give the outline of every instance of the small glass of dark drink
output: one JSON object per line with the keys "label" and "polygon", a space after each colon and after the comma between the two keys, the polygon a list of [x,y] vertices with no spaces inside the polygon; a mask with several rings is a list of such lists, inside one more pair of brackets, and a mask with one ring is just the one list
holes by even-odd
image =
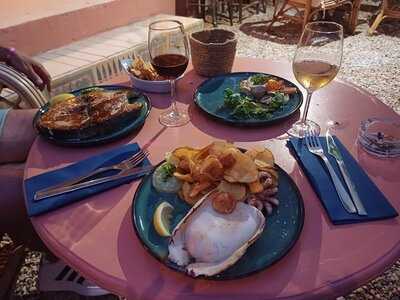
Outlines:
{"label": "small glass of dark drink", "polygon": [[160,76],[167,78],[170,82],[171,88],[171,107],[160,115],[159,119],[161,124],[171,127],[175,127],[185,125],[189,120],[188,112],[177,108],[175,96],[175,80],[184,73],[187,67],[189,59],[189,52],[188,43],[183,24],[181,22],[174,20],[161,20],[151,23],[149,26],[148,46],[150,55],[151,63]]}

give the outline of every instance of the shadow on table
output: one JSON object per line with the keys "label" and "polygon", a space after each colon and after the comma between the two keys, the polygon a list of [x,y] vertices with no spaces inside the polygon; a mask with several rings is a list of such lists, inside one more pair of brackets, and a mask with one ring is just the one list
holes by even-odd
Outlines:
{"label": "shadow on table", "polygon": [[[193,103],[193,96],[195,91],[200,84],[202,82],[207,78],[201,77],[196,74],[193,69],[185,73],[184,77],[176,82],[176,101],[180,103],[189,104]],[[162,94],[146,93],[146,95],[150,98],[152,106],[156,108],[163,109],[168,109],[171,105],[171,97],[169,93]]]}
{"label": "shadow on table", "polygon": [[193,103],[188,108],[190,118],[193,125],[203,132],[215,138],[227,140],[235,142],[244,142],[259,141],[271,139],[284,135],[291,126],[295,122],[299,119],[300,113],[298,112],[286,119],[270,125],[253,127],[243,126],[235,126],[213,119],[201,110]]}
{"label": "shadow on table", "polygon": [[377,178],[382,178],[386,181],[393,182],[397,181],[398,179],[397,175],[400,169],[400,160],[396,158],[393,159],[379,158],[372,155],[363,150],[359,144],[357,150],[357,159],[362,168],[369,174]]}
{"label": "shadow on table", "polygon": [[64,246],[70,249],[75,247],[79,244],[81,240],[85,240],[86,234],[95,228],[98,223],[105,218],[108,213],[113,210],[113,207],[117,205],[130,188],[130,184],[125,184],[118,187],[84,199],[60,209],[54,211],[50,214],[45,215],[41,222],[46,228],[51,228],[51,234]]}

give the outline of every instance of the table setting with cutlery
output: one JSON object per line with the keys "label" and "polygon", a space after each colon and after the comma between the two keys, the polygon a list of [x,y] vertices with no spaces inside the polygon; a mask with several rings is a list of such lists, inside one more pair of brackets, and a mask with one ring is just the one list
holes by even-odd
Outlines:
{"label": "table setting with cutlery", "polygon": [[[335,89],[346,95],[353,95],[355,89],[334,79],[340,68],[342,58],[343,30],[341,25],[331,22],[312,22],[306,26],[291,64],[235,58],[236,39],[231,32],[209,31],[190,35],[190,44],[179,21],[162,19],[149,26],[149,63],[138,57],[121,61],[132,86],[96,86],[73,92],[63,101],[48,104],[39,112],[34,125],[41,135],[35,143],[28,161],[24,185],[27,211],[38,231],[47,242],[70,263],[118,294],[125,296],[132,290],[138,290],[149,298],[144,282],[154,283],[157,293],[170,292],[166,297],[170,299],[189,294],[199,298],[219,293],[228,300],[230,289],[245,297],[240,285],[258,288],[271,297],[291,296],[298,300],[303,295],[285,272],[292,272],[294,280],[300,280],[299,260],[305,256],[311,267],[303,267],[309,278],[315,273],[315,281],[301,291],[311,296],[337,295],[328,285],[338,279],[342,292],[349,286],[345,279],[375,259],[355,263],[354,270],[345,268],[346,253],[356,256],[350,246],[344,245],[344,254],[338,258],[337,272],[328,273],[332,260],[316,271],[315,265],[322,265],[334,255],[333,245],[343,237],[347,237],[367,226],[381,238],[379,224],[398,226],[398,205],[392,181],[379,181],[367,171],[354,150],[364,151],[364,139],[353,135],[360,119],[351,123],[351,129],[338,127],[346,110],[341,108],[328,119],[323,108],[324,100],[315,95],[317,110],[310,108],[311,95],[332,82],[329,98],[336,98]],[[59,220],[79,231],[79,225],[62,218],[101,197],[103,192],[113,193],[126,183],[129,187],[116,207],[111,206],[114,199],[110,196],[110,215],[94,222],[107,241],[109,257],[90,255],[90,246],[83,241],[71,238],[64,244],[55,243],[60,228],[51,216],[56,209],[59,213]],[[57,168],[58,161],[50,167],[44,163],[46,153],[56,154],[58,147],[69,147],[73,153],[80,151],[78,147],[91,147],[88,154],[65,167]],[[157,98],[172,102],[167,110],[152,106],[152,99]],[[393,248],[400,252],[393,229],[389,234]],[[264,138],[249,140],[250,132],[259,136],[274,136],[269,142]],[[361,281],[372,274],[368,269],[359,273]],[[366,245],[376,243],[372,238],[361,234]],[[395,162],[397,150],[384,153]],[[88,230],[92,242],[100,233]],[[105,152],[102,145],[111,142],[116,143]],[[203,130],[196,122],[207,123],[209,131]],[[59,110],[67,111],[62,120],[57,119]],[[362,242],[355,236],[352,246],[356,248]],[[378,136],[384,141],[385,129],[381,127]],[[388,253],[383,248],[377,251],[382,258]],[[357,101],[365,100],[367,95],[359,93]],[[395,128],[399,123],[398,118],[389,124]],[[180,282],[188,285],[188,291],[181,289]],[[184,73],[188,64],[193,74]],[[153,139],[150,132],[162,132]],[[386,260],[374,272],[387,266]],[[155,43],[166,40],[164,48]],[[171,39],[162,38],[169,30]],[[195,64],[189,64],[189,52]],[[114,214],[121,219],[109,220]],[[211,55],[216,52],[221,62]],[[193,77],[201,84],[193,85]],[[284,136],[277,136],[286,127]],[[300,107],[305,103],[299,120]],[[233,131],[238,140],[231,139]],[[276,148],[264,146],[275,143]],[[104,111],[113,112],[107,117]],[[138,272],[143,268],[143,278]],[[375,109],[371,103],[370,112]]]}

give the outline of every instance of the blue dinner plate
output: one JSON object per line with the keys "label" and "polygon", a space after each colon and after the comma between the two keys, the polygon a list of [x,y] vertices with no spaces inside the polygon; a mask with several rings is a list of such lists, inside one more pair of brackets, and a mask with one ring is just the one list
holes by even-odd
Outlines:
{"label": "blue dinner plate", "polygon": [[[266,225],[264,230],[259,239],[253,244],[249,248],[242,258],[234,265],[223,272],[215,276],[206,278],[216,280],[225,280],[241,278],[260,271],[270,266],[285,256],[294,245],[298,239],[302,230],[304,219],[304,210],[303,201],[296,185],[287,173],[278,166],[276,166],[279,176],[279,186],[277,198],[280,202],[279,207],[275,209],[271,215],[266,218]],[[175,194],[161,193],[155,190],[152,185],[152,174],[148,174],[142,181],[135,194],[132,206],[132,216],[135,231],[145,249],[158,260],[173,270],[184,273],[186,271],[168,259],[168,239],[158,235],[153,226],[153,215],[157,207],[161,202],[166,201],[170,203],[174,208],[171,223],[173,229],[191,208]]]}
{"label": "blue dinner plate", "polygon": [[138,114],[118,119],[102,129],[99,125],[100,130],[95,130],[93,134],[87,135],[85,131],[93,129],[84,129],[63,135],[64,134],[53,134],[46,130],[39,128],[38,123],[40,116],[46,112],[49,108],[50,104],[48,103],[41,107],[35,116],[33,121],[33,125],[37,130],[41,136],[49,141],[60,145],[69,146],[90,146],[107,143],[119,139],[140,128],[144,123],[151,109],[151,104],[149,98],[140,92],[136,91],[130,87],[114,85],[105,85],[101,86],[92,86],[70,92],[78,97],[82,91],[94,88],[100,88],[107,91],[132,91],[137,95],[127,100],[131,103],[138,102],[142,103],[142,107]]}
{"label": "blue dinner plate", "polygon": [[[275,75],[265,73],[249,72],[236,72],[238,73],[233,73],[221,75],[210,78],[202,83],[197,89],[194,95],[194,101],[203,112],[217,120],[225,122],[233,125],[246,126],[255,126],[268,125],[288,117],[297,111],[301,107],[303,100],[303,96],[299,89],[294,83]],[[246,119],[239,119],[230,115],[232,109],[225,108],[223,107],[224,101],[224,89],[229,88],[238,93],[240,82],[256,74],[263,74],[269,76],[273,76],[284,81],[285,85],[289,87],[297,87],[298,92],[294,94],[290,95],[290,101],[281,108],[272,113],[270,118],[263,119],[258,119],[254,118]]]}

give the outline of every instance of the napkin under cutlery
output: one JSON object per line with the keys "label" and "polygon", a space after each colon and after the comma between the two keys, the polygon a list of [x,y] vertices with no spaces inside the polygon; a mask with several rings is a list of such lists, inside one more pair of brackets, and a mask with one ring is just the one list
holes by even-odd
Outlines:
{"label": "napkin under cutlery", "polygon": [[[139,146],[135,143],[122,146],[117,148],[86,159],[63,168],[41,174],[30,178],[24,181],[25,192],[28,215],[32,217],[61,207],[80,200],[92,195],[96,194],[131,181],[144,175],[134,175],[109,182],[60,195],[52,197],[39,201],[34,201],[34,195],[37,191],[90,172],[98,168],[115,164],[135,154],[140,150]],[[151,164],[146,158],[139,166],[146,166]],[[102,177],[107,176],[114,175],[115,171],[102,173]]]}
{"label": "napkin under cutlery", "polygon": [[[316,156],[308,151],[305,140],[296,138],[289,138],[288,147],[289,147],[305,173],[323,205],[329,217],[333,224],[348,224],[369,221],[391,218],[398,216],[397,212],[383,194],[368,176],[335,135],[334,138],[336,144],[340,151],[351,178],[355,184],[360,197],[368,213],[368,216],[363,216],[348,213],[343,207],[336,192],[328,173],[324,166],[322,161]],[[331,155],[327,155],[333,167],[345,186],[345,183],[341,177],[339,168],[335,160]],[[325,137],[319,137],[320,141],[325,153],[328,153]]]}

